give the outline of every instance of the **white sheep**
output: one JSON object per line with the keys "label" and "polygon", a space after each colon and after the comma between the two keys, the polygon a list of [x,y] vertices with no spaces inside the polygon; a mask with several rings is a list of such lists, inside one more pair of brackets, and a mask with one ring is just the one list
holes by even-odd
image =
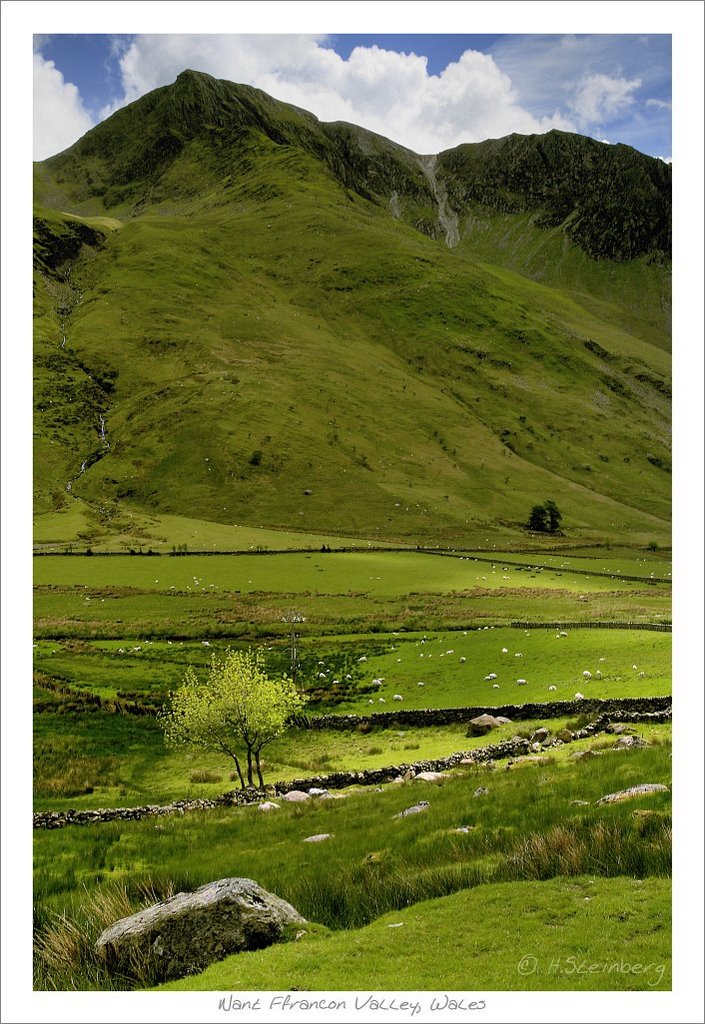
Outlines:
{"label": "white sheep", "polygon": [[523,678],[519,678],[521,679],[517,679],[517,685],[527,685],[527,680]]}
{"label": "white sheep", "polygon": [[425,683],[420,681],[417,684],[417,686],[422,687],[426,686],[425,685]]}
{"label": "white sheep", "polygon": [[505,647],[502,648],[502,653],[508,653],[508,649]]}
{"label": "white sheep", "polygon": [[548,688],[549,691],[554,692],[558,689],[557,688],[555,685],[550,685]]}
{"label": "white sheep", "polygon": [[393,696],[393,700],[396,701],[403,701],[403,696],[398,694],[396,694]]}
{"label": "white sheep", "polygon": [[464,664],[466,662],[466,658],[463,656],[461,656],[459,660],[461,664]]}
{"label": "white sheep", "polygon": [[362,656],[358,658],[358,663],[363,663],[367,661],[367,657],[366,656]]}
{"label": "white sheep", "polygon": [[496,679],[497,678],[497,674],[492,672],[493,673],[489,673],[485,678],[485,681],[492,681]]}
{"label": "white sheep", "polygon": [[574,696],[576,700],[580,700],[584,699],[584,695],[580,692],[576,692]]}
{"label": "white sheep", "polygon": [[592,673],[588,670],[584,670],[582,673],[583,679],[588,680],[592,678]]}
{"label": "white sheep", "polygon": [[498,689],[500,688],[499,684],[495,683],[493,685],[493,689]]}
{"label": "white sheep", "polygon": [[382,703],[386,703],[386,702],[385,698],[381,697],[378,700],[378,702]]}
{"label": "white sheep", "polygon": [[514,654],[515,658],[518,658],[523,657],[523,654],[520,652],[518,652]]}
{"label": "white sheep", "polygon": [[645,677],[645,673],[644,671],[640,671],[638,674],[638,678],[643,678]]}

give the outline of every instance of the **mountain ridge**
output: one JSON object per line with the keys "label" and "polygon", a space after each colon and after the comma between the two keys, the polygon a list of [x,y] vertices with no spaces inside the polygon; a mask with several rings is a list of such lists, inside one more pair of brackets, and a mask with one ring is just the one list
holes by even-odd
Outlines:
{"label": "mountain ridge", "polygon": [[[489,526],[516,537],[534,500],[553,495],[581,537],[667,534],[670,508],[669,363],[666,347],[668,261],[658,248],[632,260],[593,259],[567,231],[577,214],[539,229],[531,191],[506,211],[477,198],[454,199],[463,182],[441,158],[424,158],[352,125],[329,125],[252,89],[190,72],[113,115],[64,153],[36,165],[35,394],[38,511],[64,516],[79,501],[97,530],[128,529],[131,513],[197,516],[206,520],[362,536],[456,543]],[[504,142],[524,155],[507,173],[536,184],[536,146],[603,155],[611,148],[558,136],[547,141]],[[665,195],[670,178],[653,172]],[[463,166],[468,152],[452,151]]]}

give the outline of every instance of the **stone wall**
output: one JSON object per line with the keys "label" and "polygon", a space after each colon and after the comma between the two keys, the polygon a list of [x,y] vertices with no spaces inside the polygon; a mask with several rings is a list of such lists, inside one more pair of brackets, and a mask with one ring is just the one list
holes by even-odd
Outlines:
{"label": "stone wall", "polygon": [[[547,751],[566,742],[583,739],[611,729],[611,719],[604,713],[583,728],[569,734],[566,729],[560,733],[563,738],[555,737],[539,744],[518,736],[498,743],[455,753],[441,758],[386,766],[382,768],[356,771],[344,771],[275,783],[262,789],[233,790],[212,799],[196,799],[175,801],[167,805],[145,805],[128,808],[107,808],[87,810],[45,811],[33,814],[33,827],[55,829],[70,825],[128,821],[155,816],[181,815],[190,811],[201,811],[219,807],[249,805],[280,796],[293,790],[307,790],[313,787],[324,789],[338,789],[356,785],[378,785],[391,782],[398,777],[411,777],[421,771],[444,771],[463,763],[472,764],[523,756],[532,752]],[[661,709],[648,712],[628,711],[614,717],[623,722],[662,723],[671,719],[670,705]]]}
{"label": "stone wall", "polygon": [[293,725],[300,728],[348,730],[368,723],[372,728],[393,728],[401,725],[414,726],[445,725],[468,721],[481,714],[500,715],[515,720],[526,720],[576,716],[582,714],[621,716],[626,713],[645,713],[659,711],[670,708],[672,701],[671,696],[599,699],[586,698],[579,700],[513,705],[460,707],[441,709],[425,709],[376,712],[369,715],[346,714],[342,715],[331,714],[312,716],[301,715],[294,719]]}

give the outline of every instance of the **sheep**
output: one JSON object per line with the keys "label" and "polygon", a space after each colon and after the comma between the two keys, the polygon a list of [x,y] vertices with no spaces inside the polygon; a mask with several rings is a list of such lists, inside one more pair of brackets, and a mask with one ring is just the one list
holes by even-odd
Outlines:
{"label": "sheep", "polygon": [[645,677],[645,673],[644,671],[640,671],[638,674],[638,678],[643,678]]}
{"label": "sheep", "polygon": [[584,670],[582,673],[583,679],[588,680],[592,678],[592,673],[588,670]]}
{"label": "sheep", "polygon": [[633,663],[632,668],[635,671],[637,671],[637,665]]}
{"label": "sheep", "polygon": [[321,672],[319,673],[318,674],[318,678],[321,679],[325,679],[326,677],[325,672]]}
{"label": "sheep", "polygon": [[547,689],[551,692],[555,692],[557,689],[558,688],[554,685],[550,685]]}
{"label": "sheep", "polygon": [[461,656],[459,660],[461,664],[464,664],[466,662],[466,658],[463,656]]}
{"label": "sheep", "polygon": [[378,700],[378,702],[382,703],[386,703],[386,702],[385,698],[381,697]]}
{"label": "sheep", "polygon": [[425,683],[420,681],[417,684],[417,686],[422,687],[426,686],[425,685]]}
{"label": "sheep", "polygon": [[600,670],[597,670],[595,674],[595,678],[599,680],[603,679],[602,678],[602,674]]}
{"label": "sheep", "polygon": [[560,631],[559,633],[559,637],[567,637],[568,635],[569,634],[565,631]]}
{"label": "sheep", "polygon": [[574,696],[576,700],[580,700],[584,699],[584,695],[580,692],[576,692]]}
{"label": "sheep", "polygon": [[396,694],[393,696],[393,700],[396,701],[403,701],[403,696],[398,694]]}
{"label": "sheep", "polygon": [[498,689],[500,688],[499,684],[495,683],[493,685],[493,689]]}
{"label": "sheep", "polygon": [[367,661],[367,657],[363,655],[364,656],[362,656],[358,658],[358,663],[363,663]]}
{"label": "sheep", "polygon": [[519,678],[521,679],[517,679],[517,685],[527,685],[527,680],[523,678]]}
{"label": "sheep", "polygon": [[518,658],[523,657],[523,654],[520,652],[518,652],[514,654],[515,658]]}
{"label": "sheep", "polygon": [[508,649],[505,647],[502,648],[502,653],[508,653]]}
{"label": "sheep", "polygon": [[497,678],[497,674],[495,673],[490,673],[485,677],[485,681],[492,681]]}

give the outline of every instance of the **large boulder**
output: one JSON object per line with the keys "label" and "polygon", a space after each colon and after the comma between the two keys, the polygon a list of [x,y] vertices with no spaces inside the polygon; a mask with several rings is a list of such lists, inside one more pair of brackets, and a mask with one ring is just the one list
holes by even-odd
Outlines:
{"label": "large boulder", "polygon": [[96,947],[112,974],[133,974],[139,969],[156,981],[175,979],[202,971],[210,964],[234,953],[266,947],[285,938],[289,927],[305,923],[304,918],[291,905],[247,878],[226,878],[203,885],[193,892],[179,894],[113,924],[98,937]]}
{"label": "large boulder", "polygon": [[494,716],[487,714],[482,714],[469,721],[466,736],[480,736],[485,734],[502,724]]}

